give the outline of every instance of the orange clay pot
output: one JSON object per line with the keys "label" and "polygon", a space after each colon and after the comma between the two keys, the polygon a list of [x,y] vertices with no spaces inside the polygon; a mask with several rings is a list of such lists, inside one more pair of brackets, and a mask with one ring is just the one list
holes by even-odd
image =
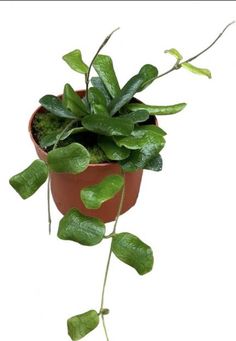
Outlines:
{"label": "orange clay pot", "polygon": [[[121,193],[119,193],[113,198],[102,204],[102,206],[98,209],[87,209],[84,205],[80,198],[80,192],[83,188],[100,182],[105,177],[109,175],[121,173],[121,166],[117,163],[102,163],[100,164],[89,164],[88,168],[82,173],[75,175],[67,173],[60,173],[52,172],[50,173],[51,185],[51,190],[54,201],[59,211],[64,215],[70,208],[76,208],[83,214],[90,216],[99,218],[104,222],[109,222],[115,220],[117,213],[121,195]],[[125,188],[124,201],[121,213],[124,213],[134,206],[136,202],[139,193],[143,170],[138,170],[134,172],[129,172],[125,174]],[[37,143],[34,138],[32,131],[32,123],[36,113],[46,111],[40,106],[32,115],[29,124],[29,133],[39,158],[45,161],[47,160],[47,154]],[[76,92],[82,97],[85,92],[83,91]]]}

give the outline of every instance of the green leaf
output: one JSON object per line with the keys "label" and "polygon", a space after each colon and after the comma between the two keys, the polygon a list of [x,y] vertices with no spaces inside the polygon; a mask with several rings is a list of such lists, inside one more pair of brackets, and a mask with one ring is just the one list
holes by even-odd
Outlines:
{"label": "green leaf", "polygon": [[148,111],[144,110],[139,110],[125,114],[122,115],[123,118],[128,118],[132,120],[134,124],[141,122],[145,122],[149,117],[149,115]]}
{"label": "green leaf", "polygon": [[154,66],[150,64],[146,64],[140,69],[139,74],[140,75],[141,75],[143,79],[143,83],[139,89],[138,91],[142,91],[148,86],[157,78],[158,74],[158,69]]}
{"label": "green leaf", "polygon": [[88,66],[83,62],[81,52],[81,51],[77,49],[63,56],[63,60],[75,71],[80,73],[85,74],[88,72]]}
{"label": "green leaf", "polygon": [[99,323],[99,317],[98,313],[94,310],[91,310],[87,312],[73,317],[72,317],[67,321],[68,333],[72,340],[75,341],[79,340],[85,336],[97,327]]}
{"label": "green leaf", "polygon": [[186,103],[179,103],[174,105],[166,106],[156,106],[148,105],[141,103],[131,103],[127,105],[127,108],[132,111],[143,110],[144,110],[148,111],[149,115],[167,115],[174,114],[181,111],[182,110],[186,107]]}
{"label": "green leaf", "polygon": [[111,115],[113,115],[117,112],[126,104],[130,102],[130,101],[133,97],[135,93],[141,91],[154,81],[155,80],[158,74],[157,68],[149,64],[145,64],[140,70],[139,73],[130,79],[121,90],[118,96],[115,97],[110,104],[109,108],[111,113]]}
{"label": "green leaf", "polygon": [[78,116],[69,110],[64,107],[61,100],[57,97],[53,95],[44,95],[46,96],[42,97],[39,101],[42,106],[47,110],[53,114],[59,117],[65,118],[74,119],[78,118]]}
{"label": "green leaf", "polygon": [[91,209],[96,209],[100,208],[103,203],[111,199],[120,191],[124,184],[124,179],[122,176],[118,175],[111,175],[106,177],[99,183],[82,189],[80,193],[81,199],[83,202],[86,208]]}
{"label": "green leaf", "polygon": [[[62,132],[53,132],[42,137],[40,141],[40,146],[44,148],[55,144],[58,139],[58,138],[61,133]],[[65,132],[60,138],[60,140],[64,140],[70,136],[76,134],[80,132],[84,132],[87,130],[83,127],[76,127],[78,128],[73,128]]]}
{"label": "green leaf", "polygon": [[68,109],[79,118],[80,118],[87,114],[87,110],[85,105],[80,97],[69,84],[65,84],[64,89],[63,99],[62,104],[63,102],[64,107]]}
{"label": "green leaf", "polygon": [[102,115],[109,116],[108,109],[107,111],[106,99],[103,94],[100,90],[94,87],[90,87],[92,88],[89,88],[88,95],[89,102],[92,108],[93,113]]}
{"label": "green leaf", "polygon": [[208,78],[212,78],[210,70],[202,68],[197,67],[189,63],[185,63],[187,62],[183,63],[180,65],[189,71],[196,74],[201,75],[207,76]]}
{"label": "green leaf", "polygon": [[63,172],[75,174],[83,172],[88,166],[90,161],[90,157],[89,153],[86,148],[82,145],[78,143],[73,143],[65,147],[58,148],[49,152],[48,155],[48,163],[51,170],[57,172]]}
{"label": "green leaf", "polygon": [[147,245],[140,240],[139,238],[127,232],[123,233],[115,234],[112,239],[112,252],[123,262],[129,265],[135,269],[141,276],[151,271],[153,266],[154,261],[152,249]]}
{"label": "green leaf", "polygon": [[111,102],[109,107],[111,115],[113,115],[118,111],[133,98],[134,94],[136,93],[143,83],[143,79],[141,75],[136,75],[129,80],[121,90],[119,95],[114,98]]}
{"label": "green leaf", "polygon": [[130,155],[127,159],[120,161],[120,163],[124,171],[129,172],[136,171],[134,170],[141,169],[148,169],[153,165],[151,164],[150,166],[150,164],[154,158],[158,156],[161,150],[164,146],[165,141],[162,135],[155,134],[160,137],[153,136],[151,133],[149,143],[142,145],[144,146],[140,149],[136,149],[136,151],[134,146],[133,149],[135,149],[131,151]]}
{"label": "green leaf", "polygon": [[108,106],[111,100],[111,97],[108,92],[104,84],[100,78],[101,77],[92,77],[91,80],[92,85],[101,91],[106,99],[106,105]]}
{"label": "green leaf", "polygon": [[10,181],[9,179],[10,184],[17,192],[23,199],[26,199],[34,194],[43,183],[47,180],[48,174],[48,168],[45,162],[41,160],[35,160],[30,166],[20,173],[10,178]]}
{"label": "green leaf", "polygon": [[116,160],[116,161],[125,159],[129,156],[130,152],[129,150],[123,147],[120,147],[114,142],[112,138],[105,136],[98,136],[98,144],[110,161],[111,160]]}
{"label": "green leaf", "polygon": [[157,149],[158,148],[159,152],[164,146],[165,142],[163,135],[158,133],[158,128],[156,131],[144,129],[141,129],[137,128],[133,131],[131,136],[123,137],[114,137],[115,142],[116,142],[119,147],[125,147],[129,149],[134,150],[143,148],[147,148],[148,145],[155,145]]}
{"label": "green leaf", "polygon": [[183,58],[181,54],[174,48],[170,48],[172,49],[166,50],[164,52],[169,54],[173,56],[177,59],[178,62],[182,60]]}
{"label": "green leaf", "polygon": [[92,246],[97,244],[101,242],[104,236],[105,232],[105,225],[100,219],[86,216],[82,214],[76,209],[72,207],[65,215],[60,221],[59,226],[58,233],[58,237],[63,240],[69,240],[88,246]]}
{"label": "green leaf", "polygon": [[160,154],[158,154],[158,155],[148,161],[145,166],[144,169],[149,170],[156,171],[160,171],[162,170],[163,162]]}
{"label": "green leaf", "polygon": [[106,55],[103,55],[99,54],[93,63],[93,66],[104,84],[106,88],[111,96],[111,97],[115,97],[119,95],[120,91],[120,87],[113,67],[113,63],[111,57]]}
{"label": "green leaf", "polygon": [[111,117],[107,117],[103,115],[97,115],[91,115],[87,116],[82,119],[82,125],[87,129],[95,133],[104,135],[109,136],[117,135],[118,136],[125,136],[130,135],[134,127],[133,123],[130,119],[117,117],[113,118]]}

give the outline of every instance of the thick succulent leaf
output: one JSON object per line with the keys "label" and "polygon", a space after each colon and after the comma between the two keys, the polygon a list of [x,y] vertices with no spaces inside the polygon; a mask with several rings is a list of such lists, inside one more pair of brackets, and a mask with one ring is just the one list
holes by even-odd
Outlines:
{"label": "thick succulent leaf", "polygon": [[166,106],[156,106],[148,105],[141,103],[131,103],[127,105],[127,108],[131,111],[144,110],[148,111],[149,115],[168,115],[177,113],[184,109],[186,107],[186,103],[179,103],[174,105]]}
{"label": "thick succulent leaf", "polygon": [[144,169],[149,170],[156,171],[160,171],[162,170],[163,162],[160,154],[159,154],[152,159],[147,162],[144,168]]}
{"label": "thick succulent leaf", "polygon": [[125,159],[129,156],[130,152],[129,150],[123,147],[119,147],[114,141],[111,137],[103,136],[98,136],[98,144],[110,161],[111,160],[116,160],[116,161]]}
{"label": "thick succulent leaf", "polygon": [[99,317],[98,313],[94,310],[91,310],[87,312],[76,316],[71,317],[67,322],[68,332],[69,335],[73,341],[76,341],[81,339],[97,327],[99,323]]}
{"label": "thick succulent leaf", "polygon": [[91,106],[93,113],[102,115],[109,116],[108,109],[107,111],[106,99],[102,92],[98,89],[94,87],[90,87],[92,88],[89,88],[88,95],[89,102]]}
{"label": "thick succulent leaf", "polygon": [[127,159],[120,161],[120,163],[124,171],[129,172],[136,171],[134,170],[141,169],[146,169],[146,167],[150,167],[150,163],[154,158],[158,156],[162,148],[164,147],[164,142],[162,139],[163,143],[149,143],[141,148],[142,149],[132,150],[130,154],[130,155]]}
{"label": "thick succulent leaf", "polygon": [[38,189],[46,180],[48,176],[48,168],[45,162],[41,160],[35,160],[30,166],[20,173],[10,178],[9,183],[10,181],[10,184],[17,192],[23,199],[26,199],[35,193]]}
{"label": "thick succulent leaf", "polygon": [[109,107],[111,115],[113,115],[118,111],[133,98],[134,94],[136,93],[143,83],[143,79],[141,75],[136,75],[130,79],[121,90],[119,95],[114,98],[111,102]]}
{"label": "thick succulent leaf", "polygon": [[91,209],[96,209],[100,208],[103,203],[111,199],[120,191],[124,184],[124,179],[122,176],[118,175],[111,175],[106,177],[99,183],[82,189],[80,193],[81,199],[83,202],[86,208]]}
{"label": "thick succulent leaf", "polygon": [[100,78],[101,77],[92,77],[91,80],[92,85],[101,91],[104,96],[106,99],[106,105],[108,106],[111,100],[111,97],[108,92],[104,84]]}
{"label": "thick succulent leaf", "polygon": [[104,236],[105,232],[105,225],[100,219],[86,216],[81,214],[77,209],[73,208],[69,210],[61,220],[59,224],[58,237],[63,240],[69,240],[80,243],[80,244],[88,246],[92,246],[97,244],[101,242]]}
{"label": "thick succulent leaf", "polygon": [[152,130],[148,130],[136,128],[132,133],[132,135],[125,137],[114,137],[114,139],[118,146],[122,147],[122,146],[127,148],[133,150],[144,148],[148,146],[149,145],[155,145],[159,150],[160,151],[163,147],[165,143],[165,139],[164,139],[163,135],[160,134]]}
{"label": "thick succulent leaf", "polygon": [[145,122],[149,117],[149,115],[148,111],[144,110],[139,110],[125,114],[122,115],[123,119],[125,117],[130,119],[132,120],[134,124],[141,122]]}
{"label": "thick succulent leaf", "polygon": [[90,161],[90,157],[89,153],[86,148],[82,145],[78,143],[73,143],[65,147],[58,148],[49,152],[48,155],[48,163],[51,170],[57,172],[63,172],[75,174],[83,172],[88,166]]}
{"label": "thick succulent leaf", "polygon": [[178,62],[184,58],[182,56],[179,52],[179,51],[174,48],[170,48],[172,49],[166,50],[164,52],[169,54],[173,56],[177,59]]}
{"label": "thick succulent leaf", "polygon": [[158,69],[154,66],[150,64],[146,64],[140,69],[139,74],[140,75],[142,76],[143,80],[143,82],[138,91],[142,91],[143,90],[148,86],[157,78],[158,74]]}
{"label": "thick succulent leaf", "polygon": [[73,113],[79,118],[80,118],[87,114],[87,110],[85,105],[80,97],[69,84],[65,84],[64,88],[63,99],[62,104],[63,102],[64,107],[68,109]]}
{"label": "thick succulent leaf", "polygon": [[129,233],[120,233],[113,236],[112,241],[112,252],[123,262],[129,265],[135,269],[141,276],[151,271],[153,266],[154,261],[152,249],[148,245],[144,243],[136,236]]}
{"label": "thick succulent leaf", "polygon": [[101,79],[109,93],[113,98],[119,95],[120,91],[120,87],[113,67],[113,63],[111,57],[110,57],[106,55],[98,55],[95,60],[93,64],[94,67],[97,73]]}
{"label": "thick succulent leaf", "polygon": [[207,76],[208,78],[212,78],[210,70],[202,68],[197,67],[189,63],[185,63],[187,62],[181,64],[182,66],[183,67],[189,71],[196,74],[201,75]]}
{"label": "thick succulent leaf", "polygon": [[149,125],[143,125],[136,127],[136,128],[132,134],[135,136],[135,135],[142,134],[142,132],[149,131],[153,131],[153,132],[158,134],[164,136],[167,134],[163,129],[158,126],[151,124],[147,124]]}
{"label": "thick succulent leaf", "polygon": [[88,72],[88,66],[83,62],[81,52],[81,51],[77,49],[63,56],[63,60],[75,71],[80,73],[85,74]]}
{"label": "thick succulent leaf", "polygon": [[53,95],[46,95],[39,100],[39,101],[42,106],[47,110],[53,114],[59,117],[65,118],[74,119],[78,118],[78,116],[69,110],[64,107],[62,101],[57,97]]}
{"label": "thick succulent leaf", "polygon": [[109,136],[117,135],[118,136],[126,136],[130,135],[134,128],[134,124],[133,123],[130,119],[126,118],[114,117],[116,118],[108,117],[107,117],[103,115],[91,115],[84,117],[82,120],[82,125],[88,130],[94,132],[98,134]]}

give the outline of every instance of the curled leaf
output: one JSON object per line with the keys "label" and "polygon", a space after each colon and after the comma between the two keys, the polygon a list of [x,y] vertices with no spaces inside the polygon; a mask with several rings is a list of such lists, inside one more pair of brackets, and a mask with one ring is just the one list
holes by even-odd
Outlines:
{"label": "curled leaf", "polygon": [[85,74],[88,72],[88,66],[83,62],[81,52],[81,51],[77,49],[63,56],[63,60],[75,71],[80,73]]}
{"label": "curled leaf", "polygon": [[35,160],[30,166],[20,173],[10,178],[9,183],[10,181],[10,184],[17,192],[23,199],[26,199],[35,193],[38,189],[46,180],[48,176],[48,168],[45,162],[41,160]]}
{"label": "curled leaf", "polygon": [[170,48],[172,49],[166,50],[164,52],[169,54],[173,56],[177,59],[178,62],[183,59],[183,58],[179,51],[174,48]]}
{"label": "curled leaf", "polygon": [[97,244],[101,242],[104,236],[105,232],[105,226],[103,222],[99,219],[93,217],[89,217],[84,215],[80,213],[77,209],[73,208],[74,209],[69,210],[61,220],[59,224],[58,235],[59,238],[65,240],[69,240],[80,243],[80,244],[88,246],[92,246]]}
{"label": "curled leaf", "polygon": [[139,238],[132,234],[124,232],[124,233],[115,234],[112,238],[112,251],[116,256],[118,258],[123,262],[129,265],[135,269],[141,276],[151,271],[153,266],[154,261],[152,249],[146,244],[142,242]]}
{"label": "curled leaf", "polygon": [[193,65],[189,63],[183,63],[180,65],[186,69],[191,72],[199,75],[203,75],[208,77],[210,79],[212,78],[210,70],[204,68],[200,68]]}
{"label": "curled leaf", "polygon": [[56,172],[64,172],[68,173],[77,174],[82,172],[88,167],[90,160],[90,155],[86,148],[82,145],[78,143],[73,143],[65,147],[61,147],[51,151],[48,154],[48,162],[50,169]]}
{"label": "curled leaf", "polygon": [[141,103],[131,103],[127,105],[127,108],[132,111],[143,110],[144,110],[148,111],[149,115],[169,115],[177,113],[184,109],[186,107],[186,103],[179,103],[174,105],[166,106],[158,106],[148,105]]}
{"label": "curled leaf", "polygon": [[99,317],[98,313],[94,310],[90,310],[82,314],[71,317],[67,322],[68,332],[69,335],[73,341],[76,341],[81,339],[97,327],[99,323]]}
{"label": "curled leaf", "polygon": [[124,185],[124,179],[122,176],[118,175],[111,175],[106,177],[99,183],[82,189],[80,193],[81,199],[83,202],[86,208],[91,209],[96,209],[100,208],[103,203],[108,200],[113,198],[121,189]]}

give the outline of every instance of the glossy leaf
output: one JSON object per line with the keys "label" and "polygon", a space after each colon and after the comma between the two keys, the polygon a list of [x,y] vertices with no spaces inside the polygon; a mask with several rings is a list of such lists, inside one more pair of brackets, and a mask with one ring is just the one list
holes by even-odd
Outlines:
{"label": "glossy leaf", "polygon": [[169,54],[173,56],[177,59],[178,62],[182,60],[183,58],[181,54],[174,48],[170,48],[172,49],[166,50],[164,52]]}
{"label": "glossy leaf", "polygon": [[154,141],[156,140],[154,139],[145,145],[140,149],[134,150],[131,151],[130,155],[127,159],[120,161],[120,163],[124,171],[129,172],[134,171],[138,169],[146,169],[146,167],[150,167],[150,163],[154,158],[158,156],[161,150],[164,146],[164,139],[163,137],[160,139],[160,143]]}
{"label": "glossy leaf", "polygon": [[10,184],[17,192],[23,199],[26,199],[34,194],[43,183],[47,180],[48,174],[48,168],[45,162],[41,160],[35,160],[30,166],[20,173],[10,178],[9,183],[10,181]]}
{"label": "glossy leaf", "polygon": [[148,105],[140,103],[132,103],[127,105],[127,108],[132,111],[143,110],[144,110],[148,111],[149,115],[168,115],[177,113],[184,109],[186,107],[186,103],[179,103],[174,105],[166,106],[156,106]]}
{"label": "glossy leaf", "polygon": [[67,212],[60,222],[58,232],[58,237],[63,240],[69,240],[88,246],[92,246],[97,244],[101,242],[104,236],[105,232],[105,226],[103,222],[99,219],[93,217],[89,217],[81,214],[77,209],[73,208]]}
{"label": "glossy leaf", "polygon": [[134,94],[136,93],[143,83],[143,79],[140,75],[136,75],[129,80],[121,90],[119,95],[114,98],[111,102],[109,107],[111,115],[113,115],[118,111],[133,98]]}
{"label": "glossy leaf", "polygon": [[202,68],[197,67],[189,63],[184,63],[180,64],[186,69],[191,72],[199,75],[203,75],[209,77],[207,78],[212,78],[211,75],[211,74],[210,70]]}
{"label": "glossy leaf", "polygon": [[117,117],[113,118],[111,117],[107,117],[103,115],[89,115],[82,119],[82,125],[87,129],[95,133],[104,135],[109,136],[117,135],[118,136],[125,136],[130,135],[134,127],[133,123],[130,119]]}
{"label": "glossy leaf", "polygon": [[71,317],[67,322],[68,332],[69,335],[73,341],[76,341],[81,339],[96,328],[98,326],[99,322],[99,317],[98,313],[94,310],[91,310],[87,312],[76,316]]}
{"label": "glossy leaf", "polygon": [[129,156],[130,152],[129,150],[123,147],[120,147],[115,143],[111,137],[103,136],[98,136],[98,144],[110,161],[111,160],[116,160],[116,161],[125,159]]}
{"label": "glossy leaf", "polygon": [[132,120],[134,124],[141,122],[145,122],[149,117],[149,115],[148,111],[144,110],[139,110],[125,114],[122,115],[123,118],[128,118]]}
{"label": "glossy leaf", "polygon": [[63,60],[75,71],[80,73],[85,74],[88,72],[88,66],[83,62],[81,52],[81,51],[77,49],[63,56]]}
{"label": "glossy leaf", "polygon": [[104,55],[99,54],[96,58],[93,64],[94,67],[109,93],[113,98],[119,95],[120,91],[120,87],[113,67],[113,63],[111,57]]}
{"label": "glossy leaf", "polygon": [[153,131],[153,132],[163,136],[167,135],[166,134],[166,133],[163,129],[156,125],[150,124],[144,124],[146,125],[142,125],[137,127],[136,128],[134,132],[134,134],[138,134],[146,131]]}
{"label": "glossy leaf", "polygon": [[158,75],[158,71],[156,67],[150,64],[146,64],[140,69],[139,74],[140,75],[142,76],[143,80],[143,82],[138,91],[142,91],[148,86],[156,79]]}
{"label": "glossy leaf", "polygon": [[69,84],[65,84],[64,89],[63,97],[63,101],[62,101],[65,108],[69,109],[72,113],[76,114],[78,118],[80,118],[87,114],[87,110],[85,105],[80,97]]}
{"label": "glossy leaf", "polygon": [[100,208],[103,203],[111,199],[120,191],[124,184],[124,179],[122,176],[118,175],[111,175],[106,177],[99,183],[82,189],[80,193],[81,199],[83,202],[86,208],[91,209],[96,209]]}
{"label": "glossy leaf", "polygon": [[89,102],[92,108],[92,110],[95,114],[99,114],[107,116],[109,116],[108,109],[107,111],[106,99],[103,94],[100,90],[94,87],[90,87],[92,88],[89,88],[88,95]]}
{"label": "glossy leaf", "polygon": [[53,95],[46,95],[39,100],[39,101],[42,106],[47,110],[53,114],[59,117],[65,118],[74,119],[78,118],[78,116],[69,110],[64,107],[62,101],[57,97]]}
{"label": "glossy leaf", "polygon": [[151,144],[154,145],[161,150],[163,147],[165,143],[165,141],[162,135],[152,130],[138,129],[137,127],[132,133],[132,135],[125,137],[114,137],[114,139],[118,146],[122,147],[122,146],[127,148],[133,150],[144,148]]}
{"label": "glossy leaf", "polygon": [[63,172],[75,174],[83,172],[88,166],[90,161],[90,157],[89,153],[86,148],[82,145],[78,143],[73,143],[65,147],[58,148],[49,152],[48,155],[48,163],[51,170],[57,172]]}
{"label": "glossy leaf", "polygon": [[139,238],[132,234],[124,232],[126,233],[120,233],[113,236],[112,241],[112,252],[123,262],[129,265],[135,269],[141,276],[151,271],[153,266],[154,261],[152,249],[146,244],[142,242]]}
{"label": "glossy leaf", "polygon": [[104,96],[106,99],[106,105],[108,106],[111,100],[111,97],[108,92],[104,84],[100,78],[101,77],[92,77],[91,80],[92,85],[101,91]]}
{"label": "glossy leaf", "polygon": [[145,164],[144,169],[148,170],[157,171],[161,171],[163,166],[163,162],[160,154],[158,154],[158,155],[151,159]]}

